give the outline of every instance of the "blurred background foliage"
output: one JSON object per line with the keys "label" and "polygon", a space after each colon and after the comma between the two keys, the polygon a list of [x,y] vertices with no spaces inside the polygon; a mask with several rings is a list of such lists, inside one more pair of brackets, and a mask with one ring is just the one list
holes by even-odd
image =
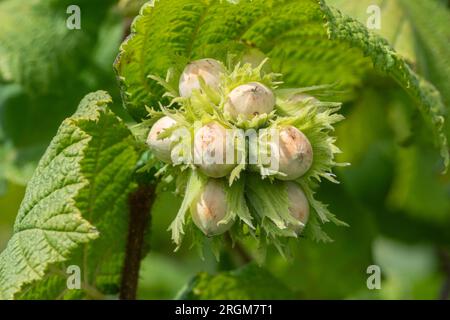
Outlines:
{"label": "blurred background foliage", "polygon": [[[196,251],[185,248],[175,253],[167,229],[179,206],[181,200],[168,191],[160,193],[153,208],[150,251],[142,263],[139,299],[166,298],[309,298],[388,299],[417,298],[426,299],[447,298],[450,285],[450,174],[441,175],[442,163],[420,118],[409,106],[412,102],[397,85],[375,73],[367,73],[355,97],[344,105],[343,112],[347,119],[337,126],[338,144],[343,151],[338,160],[353,164],[336,172],[342,184],[323,183],[319,195],[341,219],[351,224],[349,229],[327,226],[326,230],[335,241],[329,244],[316,243],[303,238],[294,246],[291,260],[287,261],[274,251],[269,251],[262,268],[253,263],[236,270],[232,270],[247,263],[252,251],[245,242],[239,250],[229,247],[223,253],[219,263],[209,254],[201,261]],[[113,111],[131,123],[120,102],[120,94],[112,67],[119,45],[127,34],[131,20],[145,1],[139,0],[26,0],[0,0],[0,251],[5,247],[28,180],[36,164],[62,120],[73,112],[81,98],[90,91],[101,89],[109,91],[115,100]],[[365,23],[368,17],[367,7],[377,3],[381,9],[382,26],[378,31],[418,72],[439,88],[447,107],[450,103],[450,11],[448,1],[370,0],[327,0],[330,4]],[[78,4],[82,10],[82,30],[68,30],[65,26],[67,5]],[[382,290],[368,290],[366,285],[368,265],[380,265],[382,272]],[[450,125],[447,131],[450,139]]]}

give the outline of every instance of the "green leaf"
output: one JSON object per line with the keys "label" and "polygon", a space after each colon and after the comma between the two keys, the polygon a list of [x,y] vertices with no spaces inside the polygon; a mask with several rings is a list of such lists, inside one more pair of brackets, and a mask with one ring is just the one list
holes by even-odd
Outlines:
{"label": "green leaf", "polygon": [[[74,81],[69,75],[76,75],[89,58],[90,49],[96,38],[96,32],[91,32],[102,18],[105,13],[110,1],[103,1],[101,6],[89,4],[86,0],[71,1],[66,3],[39,0],[32,3],[14,0],[8,0],[0,2],[0,21],[2,21],[2,31],[0,35],[0,81],[20,83],[27,91],[35,94],[52,92],[55,87],[61,87]],[[70,15],[65,12],[69,5],[78,5],[81,10],[81,30],[70,30],[65,24]],[[95,19],[89,9],[95,9]]]}
{"label": "green leaf", "polygon": [[[391,91],[385,90],[381,96],[376,89],[366,89],[347,111],[346,119],[337,126],[336,133],[342,153],[337,156],[338,161],[349,161],[352,165],[342,169],[338,168],[337,172],[339,179],[342,183],[340,187],[347,190],[353,197],[357,199],[365,206],[370,205],[378,206],[385,203],[385,195],[390,186],[393,174],[393,155],[396,151],[397,145],[390,126],[391,120],[398,127],[404,122],[403,117],[398,115],[398,111],[392,104],[393,96]],[[405,129],[399,130],[399,143],[403,143],[410,137],[409,126],[405,125]]]}
{"label": "green leaf", "polygon": [[339,11],[329,8],[322,4],[328,24],[331,39],[337,39],[341,41],[346,42],[351,46],[361,48],[364,54],[371,57],[375,68],[389,75],[413,98],[426,121],[430,123],[437,143],[440,149],[441,156],[444,160],[445,170],[447,169],[450,159],[448,144],[444,128],[444,116],[446,108],[438,91],[429,83],[414,72],[405,60],[388,45],[387,41],[374,34],[369,32],[362,24],[351,18],[342,15]]}
{"label": "green leaf", "polygon": [[450,32],[448,26],[448,22],[450,19],[450,13],[448,7],[438,1],[422,1],[418,2],[401,0],[406,12],[410,19],[416,23],[414,30],[417,38],[417,43],[416,47],[420,47],[424,48],[423,52],[419,51],[418,70],[440,90],[444,98],[446,105],[450,106]]}
{"label": "green leaf", "polygon": [[398,150],[397,155],[397,164],[394,176],[394,180],[388,196],[388,204],[391,208],[403,211],[420,221],[432,222],[442,226],[450,221],[450,198],[448,192],[450,184],[448,180],[440,174],[436,167],[436,159],[427,147],[420,148],[416,145]]}
{"label": "green leaf", "polygon": [[[381,285],[381,289],[378,293],[382,299],[423,299],[423,298],[413,296],[413,288],[421,282],[425,282],[428,287],[436,287],[433,295],[425,299],[435,299],[438,289],[429,278],[438,271],[438,261],[435,249],[432,245],[422,244],[409,245],[384,237],[377,237],[373,244],[373,249],[374,261],[381,269],[383,276],[383,281]],[[423,295],[427,290],[422,290],[419,295]]]}
{"label": "green leaf", "polygon": [[[131,179],[137,159],[133,138],[127,127],[107,108],[112,98],[105,92],[100,91],[88,95],[82,100],[76,113],[62,123],[57,134],[46,151],[29,183],[14,226],[14,233],[5,250],[0,255],[0,299],[48,297],[61,298],[74,296],[83,297],[97,297],[98,292],[103,294],[116,292],[119,280],[125,245],[127,226],[127,195],[135,187]],[[66,286],[66,269],[70,264],[80,267],[82,275],[82,290],[69,290]]]}
{"label": "green leaf", "polygon": [[200,273],[179,293],[178,298],[181,299],[198,300],[219,299],[245,300],[253,299],[257,300],[276,299],[292,299],[294,296],[293,292],[283,283],[266,270],[252,263],[245,266],[239,269],[228,272],[223,272],[215,275],[211,275],[207,273]]}
{"label": "green leaf", "polygon": [[189,177],[187,184],[186,189],[184,196],[183,201],[178,211],[177,215],[171,224],[169,228],[172,232],[172,239],[178,248],[182,242],[182,238],[185,232],[184,231],[185,216],[190,207],[192,203],[203,189],[206,183],[207,179],[196,170],[190,170]]}
{"label": "green leaf", "polygon": [[245,52],[251,48],[257,48],[270,58],[273,71],[284,74],[285,86],[296,87],[329,84],[336,84],[336,88],[347,93],[340,98],[345,99],[351,98],[364,76],[373,68],[393,78],[413,98],[426,121],[430,123],[447,167],[449,160],[449,152],[443,126],[445,109],[439,93],[433,86],[418,76],[401,56],[381,37],[368,31],[362,24],[327,6],[323,1],[305,0],[276,0],[272,1],[256,0],[241,0],[237,5],[225,1],[187,0],[161,0],[151,4],[144,5],[132,28],[132,36],[122,44],[121,52],[116,61],[115,67],[119,77],[126,106],[133,117],[139,120],[146,116],[145,106],[157,105],[164,91],[155,81],[149,79],[147,75],[155,75],[163,78],[169,69],[175,69],[175,80],[186,61],[204,57],[216,58],[225,61],[228,54]]}
{"label": "green leaf", "polygon": [[21,149],[16,149],[9,143],[4,144],[0,144],[0,181],[4,179],[5,180],[20,185],[25,186],[30,179],[33,173],[39,159],[39,157],[43,152],[42,147]]}
{"label": "green leaf", "polygon": [[437,257],[432,247],[428,245],[424,244],[408,245],[391,239],[380,237],[375,239],[373,245],[374,257],[375,263],[379,265],[383,270],[383,274],[389,278],[394,277],[402,281],[411,281],[424,276],[436,270],[437,264]]}
{"label": "green leaf", "polygon": [[[440,172],[440,160],[438,155],[433,152],[429,142],[430,138],[428,132],[417,123],[417,118],[408,106],[409,102],[404,93],[386,89],[382,97],[373,89],[364,91],[359,99],[352,107],[346,116],[347,120],[338,126],[336,131],[340,145],[343,151],[342,158],[352,163],[350,167],[339,171],[340,178],[343,182],[342,187],[348,190],[362,205],[372,207],[374,211],[383,212],[390,212],[388,216],[404,214],[415,220],[419,223],[434,224],[444,227],[450,213],[450,199],[447,192],[449,185],[448,173],[444,177]],[[414,137],[411,131],[416,131]]]}
{"label": "green leaf", "polygon": [[[11,154],[27,154],[28,163],[24,163],[25,157],[8,163],[8,167],[25,167],[34,169],[45,148],[55,134],[60,123],[74,112],[78,103],[85,93],[97,89],[100,82],[102,87],[109,90],[114,98],[119,96],[113,70],[111,66],[117,53],[117,47],[122,39],[123,27],[122,20],[116,18],[118,14],[108,9],[114,0],[97,1],[83,0],[37,0],[25,2],[18,0],[0,1],[0,19],[2,23],[2,30],[0,34],[0,130]],[[66,20],[70,15],[65,12],[70,5],[78,5],[81,10],[81,30],[69,30],[66,26]],[[108,45],[101,41],[100,37],[107,39]],[[28,156],[33,149],[33,157]],[[41,152],[35,152],[39,146]],[[109,17],[105,24],[105,16]]]}
{"label": "green leaf", "polygon": [[[175,73],[173,78],[177,79],[187,60],[208,57],[217,58],[225,62],[229,53],[239,54],[256,47],[270,57],[274,71],[281,72],[286,75],[287,83],[292,87],[311,84],[343,82],[350,87],[360,82],[358,75],[362,75],[362,57],[358,58],[353,55],[340,55],[338,50],[334,50],[333,54],[326,53],[336,48],[336,44],[329,45],[319,6],[311,1],[282,1],[244,0],[235,5],[225,1],[211,1],[181,0],[173,1],[161,0],[143,7],[140,14],[133,25],[131,38],[123,44],[115,66],[121,81],[124,99],[131,114],[138,120],[146,116],[144,105],[156,105],[163,93],[162,88],[154,81],[146,77],[150,75],[157,75],[164,78],[168,69],[173,68]],[[340,71],[348,65],[351,71],[345,74],[340,73],[338,80],[336,75],[327,71],[316,72],[323,61],[323,68],[340,65]],[[295,57],[295,63],[300,64],[297,69],[285,67],[289,56]],[[315,38],[323,37],[325,45],[321,47],[322,43]],[[312,55],[310,50],[313,44],[317,53]],[[308,30],[298,27],[307,24]],[[300,53],[309,52],[300,59]],[[329,60],[338,54],[338,58]],[[316,69],[313,73],[312,66]]]}
{"label": "green leaf", "polygon": [[[415,43],[415,35],[413,29],[415,21],[410,19],[407,15],[400,0],[361,0],[357,1],[347,0],[325,0],[328,5],[335,7],[342,11],[346,14],[356,19],[365,25],[369,22],[372,22],[372,18],[375,17],[371,7],[369,6],[377,6],[380,10],[380,29],[372,29],[372,31],[378,34],[387,40],[392,47],[407,60],[412,63],[417,63],[417,57]],[[426,0],[425,2],[430,2]]]}
{"label": "green leaf", "polygon": [[[320,198],[330,204],[330,210],[349,223],[351,229],[343,231],[340,227],[330,224],[326,224],[326,231],[334,241],[326,245],[309,240],[310,235],[308,230],[314,226],[310,219],[305,229],[305,241],[294,241],[291,246],[292,260],[289,264],[279,255],[275,254],[275,250],[267,251],[267,258],[266,267],[299,294],[302,299],[343,299],[357,290],[364,290],[369,291],[366,286],[367,275],[366,268],[373,263],[371,250],[372,242],[378,231],[375,219],[376,215],[357,204],[349,197],[342,185],[323,183],[319,191]],[[316,218],[316,215],[310,215],[311,218]]]}
{"label": "green leaf", "polygon": [[[73,91],[62,95],[56,93],[43,96],[28,95],[19,84],[9,84],[0,87],[0,128],[4,131],[5,140],[9,142],[18,149],[35,147],[38,145],[45,147],[54,135],[60,123],[68,116],[75,111],[75,107],[79,100],[78,95],[72,95]],[[83,89],[86,86],[81,85]]]}
{"label": "green leaf", "polygon": [[[256,214],[262,222],[263,228],[264,226],[269,234],[271,229],[268,224],[275,225],[282,235],[285,230],[287,233],[289,224],[297,225],[298,221],[290,215],[289,209],[289,203],[287,191],[285,183],[277,180],[272,182],[267,179],[262,180],[258,175],[250,174],[247,176],[248,182],[246,185],[246,195],[250,206],[255,210]],[[295,237],[295,232],[290,230],[289,234]]]}
{"label": "green leaf", "polygon": [[444,3],[436,0],[413,1],[405,0],[362,0],[358,1],[348,0],[327,0],[326,2],[342,10],[347,14],[365,24],[369,16],[367,9],[369,5],[378,5],[381,10],[381,29],[375,31],[385,38],[396,51],[407,59],[418,71],[422,75],[434,83],[441,92],[447,105],[450,103],[450,42],[448,41],[450,34],[447,24],[450,19],[450,12]]}
{"label": "green leaf", "polygon": [[230,186],[226,188],[227,195],[228,211],[226,216],[224,220],[227,222],[233,220],[236,216],[250,227],[254,229],[252,222],[253,219],[247,206],[245,198],[245,176],[236,181]]}

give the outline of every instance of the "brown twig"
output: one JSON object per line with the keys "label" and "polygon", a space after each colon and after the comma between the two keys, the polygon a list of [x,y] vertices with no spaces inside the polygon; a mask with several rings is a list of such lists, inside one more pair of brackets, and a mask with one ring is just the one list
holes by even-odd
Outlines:
{"label": "brown twig", "polygon": [[137,289],[140,265],[143,253],[145,236],[151,217],[150,210],[154,200],[155,194],[154,186],[148,185],[140,185],[138,189],[129,196],[129,206],[130,210],[129,217],[129,224],[124,266],[123,268],[121,285],[119,294],[119,298],[123,300],[135,300],[136,298]]}
{"label": "brown twig", "polygon": [[438,252],[441,261],[442,263],[442,267],[443,271],[446,276],[439,295],[439,299],[442,300],[448,300],[448,299],[450,295],[450,256],[449,254],[446,250],[442,249]]}

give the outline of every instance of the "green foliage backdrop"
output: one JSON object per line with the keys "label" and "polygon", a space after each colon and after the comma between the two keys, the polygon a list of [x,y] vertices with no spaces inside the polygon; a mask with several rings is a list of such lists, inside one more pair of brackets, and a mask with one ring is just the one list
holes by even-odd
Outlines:
{"label": "green foliage backdrop", "polygon": [[[334,90],[331,99],[344,102],[343,113],[347,119],[337,126],[338,145],[343,151],[337,160],[353,164],[336,172],[341,184],[324,183],[317,193],[350,228],[324,227],[335,242],[317,243],[306,237],[294,244],[289,262],[270,249],[261,267],[247,260],[263,261],[251,243],[241,243],[238,249],[225,244],[218,262],[208,253],[202,261],[195,252],[186,247],[175,253],[167,229],[182,201],[170,191],[159,189],[152,209],[151,233],[147,234],[150,251],[142,261],[138,298],[240,299],[343,298],[397,299],[402,298],[439,298],[442,285],[450,278],[443,265],[450,265],[450,173],[444,173],[449,162],[450,127],[445,121],[450,103],[450,12],[446,1],[258,0],[241,0],[237,4],[216,0],[102,1],[0,0],[0,218],[0,295],[0,299],[24,298],[39,299],[115,298],[120,288],[129,218],[128,196],[143,179],[154,181],[153,177],[141,177],[136,171],[145,155],[134,125],[147,115],[146,106],[158,106],[164,91],[148,74],[164,77],[170,68],[176,79],[189,60],[210,57],[225,61],[229,54],[242,57],[257,51],[269,57],[271,70],[285,74],[285,87],[331,84]],[[83,271],[82,289],[67,290],[65,269],[70,265],[80,265]],[[372,264],[381,266],[383,275],[382,290],[368,290],[366,268]],[[368,5],[380,5],[382,26],[380,30],[369,30],[365,27]],[[82,30],[68,30],[66,7],[77,4],[81,9]],[[120,45],[127,34],[130,19],[134,19],[129,37]]]}

